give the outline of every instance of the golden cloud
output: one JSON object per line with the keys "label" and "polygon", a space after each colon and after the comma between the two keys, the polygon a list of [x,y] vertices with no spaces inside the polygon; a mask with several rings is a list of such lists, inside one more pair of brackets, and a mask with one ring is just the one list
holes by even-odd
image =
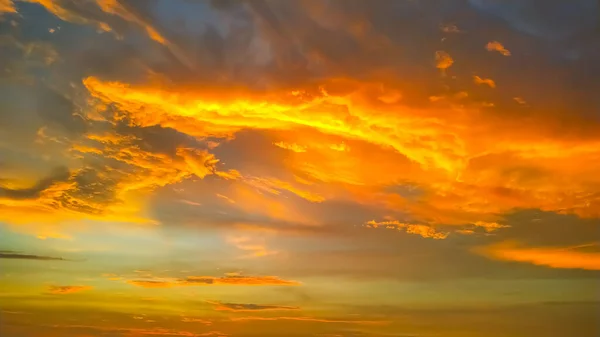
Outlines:
{"label": "golden cloud", "polygon": [[205,301],[208,303],[214,305],[214,310],[221,311],[243,312],[266,311],[278,311],[299,310],[299,307],[289,306],[268,305],[250,304],[226,303],[215,301]]}
{"label": "golden cloud", "polygon": [[94,288],[91,286],[50,286],[48,290],[49,294],[69,294],[76,293],[92,289]]}
{"label": "golden cloud", "polygon": [[296,286],[301,284],[300,282],[291,280],[285,280],[275,276],[248,276],[236,274],[228,274],[222,277],[204,276],[189,276],[183,279],[158,279],[136,280],[127,280],[126,282],[133,285],[148,288],[166,288],[184,286],[226,285],[253,286]]}
{"label": "golden cloud", "polygon": [[419,235],[424,238],[441,239],[446,239],[450,233],[439,232],[430,226],[421,224],[408,224],[400,222],[395,220],[378,222],[372,220],[366,223],[367,226],[373,228],[383,227],[389,229],[404,230],[406,233]]}
{"label": "golden cloud", "polygon": [[489,246],[476,248],[474,251],[480,254],[496,260],[511,261],[531,264],[553,268],[564,269],[600,270],[600,251],[597,250],[592,252],[586,251],[580,251],[581,248],[590,247],[597,247],[597,244],[591,244],[572,247],[559,248],[543,247],[532,248],[519,246],[517,242],[504,242]]}
{"label": "golden cloud", "polygon": [[[310,201],[319,202],[329,198],[347,199],[352,193],[357,199],[353,202],[381,204],[392,209],[402,206],[424,223],[466,224],[480,221],[492,223],[497,221],[496,215],[515,208],[539,208],[543,210],[575,213],[586,218],[600,214],[600,201],[593,196],[593,185],[598,179],[587,173],[599,169],[597,148],[600,142],[593,139],[575,139],[553,134],[556,123],[551,119],[499,120],[480,111],[481,106],[462,106],[458,112],[452,112],[434,102],[432,107],[418,110],[396,103],[389,104],[367,98],[380,87],[370,82],[325,80],[315,92],[310,88],[293,91],[272,91],[268,93],[210,88],[195,90],[155,86],[134,86],[124,83],[102,81],[91,76],[83,81],[92,95],[101,101],[115,104],[139,125],[172,127],[199,137],[219,135],[229,137],[243,128],[274,130],[282,135],[276,145],[291,150],[286,159],[285,168],[310,186],[310,192],[278,179],[240,175],[236,177],[265,192],[276,195],[286,190]],[[429,190],[420,204],[381,191],[380,187],[409,179]],[[345,144],[339,147],[322,144]],[[481,79],[488,86],[493,82]],[[273,205],[273,210],[283,207]]]}

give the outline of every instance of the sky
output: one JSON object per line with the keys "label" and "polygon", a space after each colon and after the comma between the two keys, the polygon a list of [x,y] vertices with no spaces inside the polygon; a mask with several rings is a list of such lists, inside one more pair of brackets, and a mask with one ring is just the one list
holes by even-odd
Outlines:
{"label": "sky", "polygon": [[600,75],[600,2],[591,0],[0,0],[0,335],[8,337],[306,337],[590,337],[600,335]]}

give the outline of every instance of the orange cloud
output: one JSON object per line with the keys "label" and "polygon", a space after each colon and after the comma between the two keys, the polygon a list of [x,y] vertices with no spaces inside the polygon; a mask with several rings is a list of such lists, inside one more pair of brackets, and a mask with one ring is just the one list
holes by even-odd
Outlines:
{"label": "orange cloud", "polygon": [[214,310],[221,311],[243,312],[264,311],[280,311],[295,310],[299,310],[299,307],[289,306],[268,305],[248,304],[226,303],[215,301],[206,301],[214,306]]}
{"label": "orange cloud", "polygon": [[526,263],[553,268],[566,269],[600,270],[600,251],[591,252],[585,251],[578,251],[578,249],[591,246],[597,246],[596,244],[562,248],[555,248],[545,247],[535,248],[521,247],[515,242],[504,242],[489,246],[476,248],[474,251],[480,254],[496,260],[511,261]]}
{"label": "orange cloud", "polygon": [[118,0],[95,0],[100,8],[107,13],[117,15],[123,18],[124,20],[133,22],[139,25],[145,29],[149,37],[154,40],[162,44],[166,44],[166,40],[156,29],[140,16],[135,13],[131,11]]}
{"label": "orange cloud", "polygon": [[505,56],[511,56],[511,52],[504,47],[503,44],[497,41],[490,41],[492,42],[488,42],[485,48],[489,51],[495,51],[500,53]]}
{"label": "orange cloud", "polygon": [[300,282],[291,280],[285,280],[275,276],[248,276],[236,274],[228,274],[222,277],[202,276],[190,276],[183,279],[160,279],[138,280],[128,280],[127,283],[137,286],[148,288],[166,288],[182,286],[193,286],[216,285],[229,285],[252,286],[293,286],[300,285]]}
{"label": "orange cloud", "polygon": [[52,294],[67,294],[76,293],[92,289],[94,288],[90,286],[50,286],[49,289],[49,293]]}
{"label": "orange cloud", "polygon": [[215,331],[211,331],[202,333],[171,329],[161,328],[133,328],[109,326],[85,325],[53,325],[52,328],[75,329],[79,329],[100,331],[110,333],[114,333],[125,334],[129,336],[170,336],[193,337],[225,337],[228,335],[221,332]]}
{"label": "orange cloud", "polygon": [[507,225],[502,225],[495,222],[490,222],[478,221],[473,224],[477,227],[480,227],[484,229],[488,233],[496,231],[499,229],[504,228],[508,228],[511,226]]}
{"label": "orange cloud", "polygon": [[234,322],[257,321],[277,321],[281,320],[288,321],[316,322],[319,323],[337,323],[346,324],[369,325],[373,325],[386,324],[390,322],[386,321],[375,321],[353,320],[344,320],[330,319],[310,317],[299,316],[283,317],[269,317],[251,316],[246,317],[233,317],[229,319]]}
{"label": "orange cloud", "polygon": [[495,88],[496,86],[495,82],[491,79],[485,79],[478,76],[474,76],[474,82],[479,85],[483,85],[481,84],[487,85],[491,88]]}
{"label": "orange cloud", "polygon": [[400,222],[395,220],[389,221],[377,222],[372,220],[366,223],[367,227],[375,228],[382,227],[390,229],[404,230],[406,233],[419,235],[424,238],[441,239],[446,239],[450,233],[439,232],[430,226],[421,224],[408,224]]}
{"label": "orange cloud", "polygon": [[436,67],[442,71],[442,74],[445,74],[445,70],[449,68],[454,64],[454,60],[453,59],[447,52],[443,51],[436,51],[435,55]]}
{"label": "orange cloud", "polygon": [[13,2],[11,1],[13,0],[0,0],[0,14],[3,13],[15,13],[17,12]]}

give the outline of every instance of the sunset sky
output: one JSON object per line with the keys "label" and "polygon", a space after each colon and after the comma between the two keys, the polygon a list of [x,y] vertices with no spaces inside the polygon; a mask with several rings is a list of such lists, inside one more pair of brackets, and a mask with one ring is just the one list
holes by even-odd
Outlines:
{"label": "sunset sky", "polygon": [[584,337],[600,336],[600,1],[591,0],[0,0],[0,336],[5,337]]}

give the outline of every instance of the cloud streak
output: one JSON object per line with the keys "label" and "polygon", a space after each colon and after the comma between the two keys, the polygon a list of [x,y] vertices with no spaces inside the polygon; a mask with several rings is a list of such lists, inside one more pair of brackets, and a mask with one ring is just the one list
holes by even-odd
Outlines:
{"label": "cloud streak", "polygon": [[280,311],[299,310],[299,307],[291,306],[268,305],[250,304],[228,303],[211,301],[207,301],[207,303],[214,305],[214,310],[221,311],[242,312],[265,311]]}
{"label": "cloud streak", "polygon": [[51,294],[59,295],[77,293],[93,289],[93,287],[89,286],[58,286],[52,285],[54,286],[49,286],[48,291]]}
{"label": "cloud streak", "polygon": [[301,284],[300,282],[292,280],[287,280],[274,276],[248,276],[236,274],[232,274],[221,277],[205,276],[190,276],[180,279],[158,279],[136,280],[127,280],[126,283],[133,285],[146,288],[166,288],[186,286],[198,286],[221,285],[248,286],[297,286]]}
{"label": "cloud streak", "polygon": [[409,234],[413,234],[418,235],[424,238],[429,238],[437,240],[442,240],[448,237],[449,233],[445,232],[440,232],[436,231],[433,227],[427,225],[421,224],[411,224],[403,223],[399,221],[395,220],[378,222],[371,220],[366,223],[366,226],[372,228],[377,228],[381,227],[389,229],[394,229],[404,231]]}
{"label": "cloud streak", "polygon": [[12,252],[8,252],[4,251],[0,253],[0,259],[10,259],[27,260],[50,261],[69,261],[61,257],[57,257],[38,255],[24,254]]}
{"label": "cloud streak", "polygon": [[475,248],[475,251],[480,254],[496,260],[511,261],[553,268],[562,269],[600,270],[600,252],[596,250],[591,252],[587,251],[581,251],[580,248],[591,247],[597,247],[597,244],[562,248],[540,247],[526,247],[520,246],[515,242],[502,242],[491,246]]}

